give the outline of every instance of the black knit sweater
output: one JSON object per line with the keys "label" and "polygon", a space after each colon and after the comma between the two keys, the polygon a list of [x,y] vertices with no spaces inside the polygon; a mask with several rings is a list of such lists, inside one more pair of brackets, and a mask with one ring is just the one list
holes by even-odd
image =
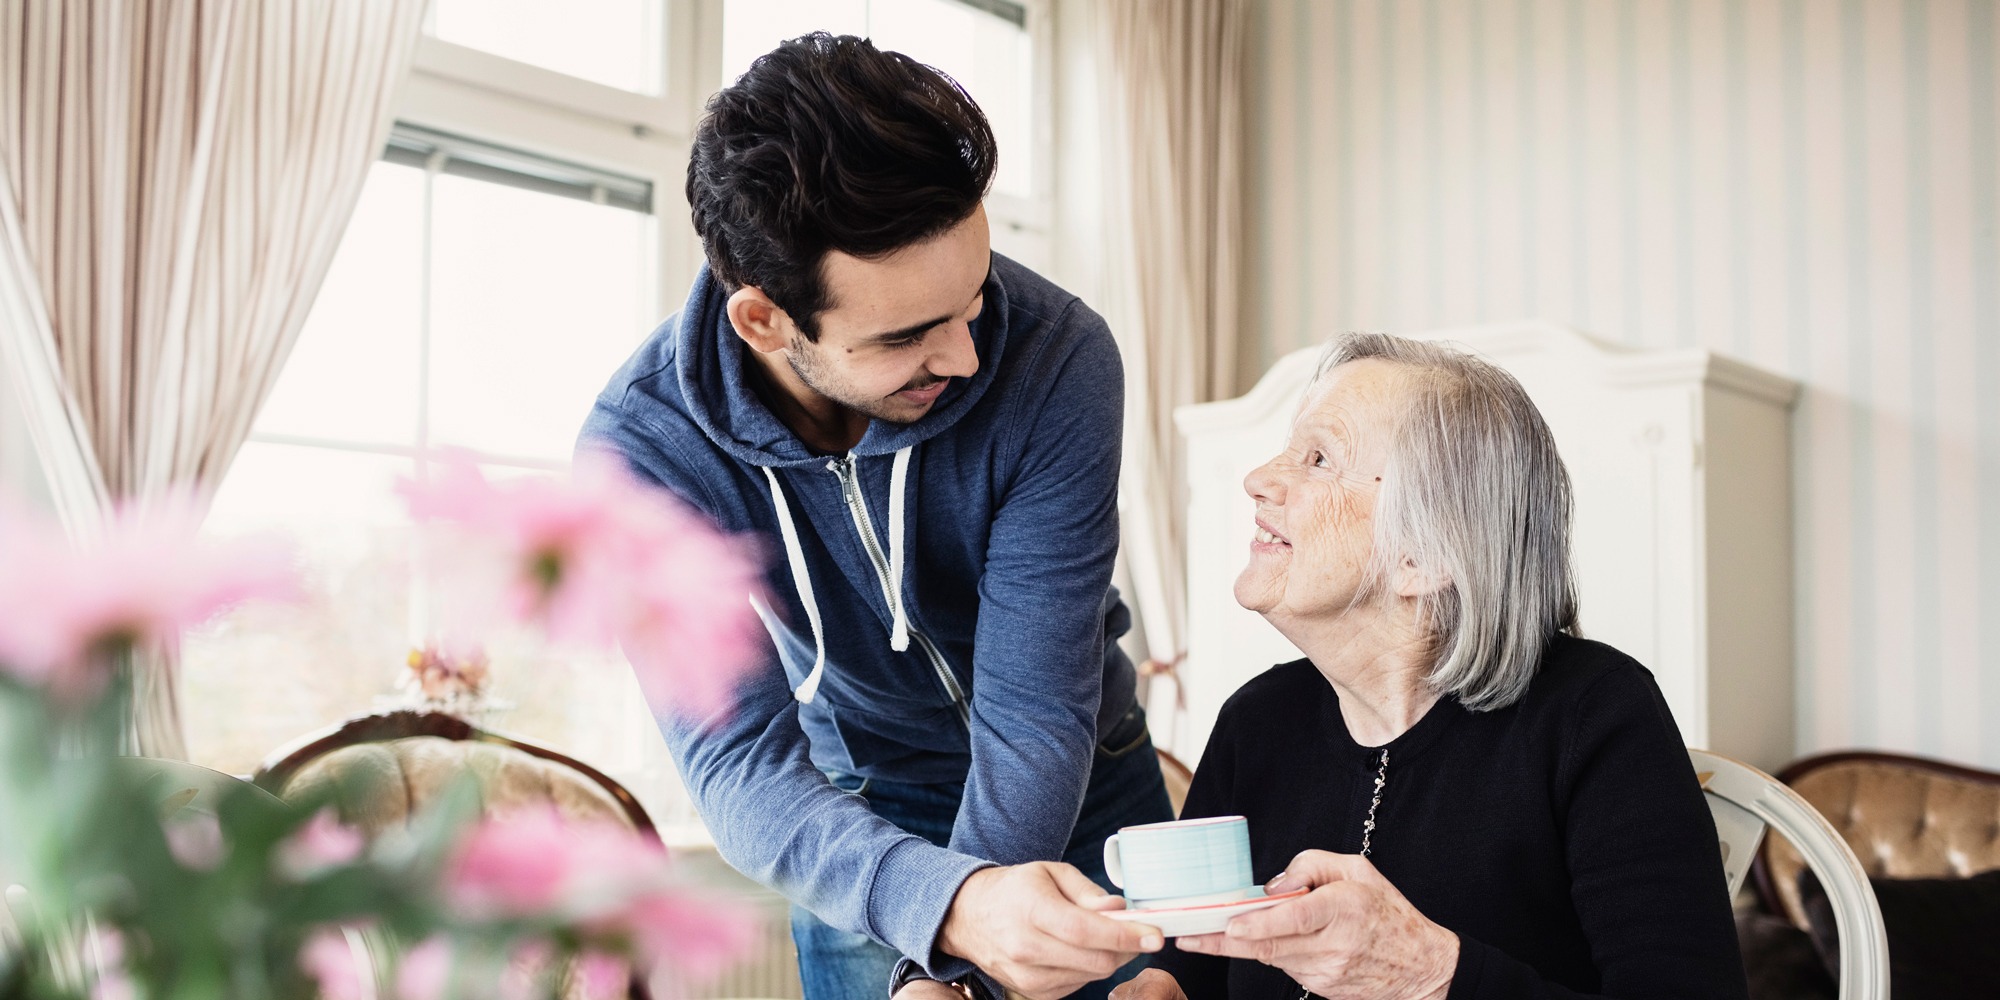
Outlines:
{"label": "black knit sweater", "polygon": [[[1461,947],[1450,998],[1744,998],[1747,992],[1713,824],[1676,727],[1651,674],[1629,657],[1600,643],[1559,635],[1524,698],[1508,708],[1474,714],[1447,696],[1393,743],[1369,859],[1426,917],[1459,935]],[[1248,816],[1255,878],[1268,881],[1303,849],[1358,853],[1379,751],[1355,744],[1344,724],[1334,690],[1308,660],[1275,667],[1246,684],[1224,705],[1182,813],[1186,818],[1238,814]],[[1278,970],[1255,962],[1182,953],[1169,946],[1153,963],[1176,976],[1191,1000],[1297,998],[1300,989]]]}

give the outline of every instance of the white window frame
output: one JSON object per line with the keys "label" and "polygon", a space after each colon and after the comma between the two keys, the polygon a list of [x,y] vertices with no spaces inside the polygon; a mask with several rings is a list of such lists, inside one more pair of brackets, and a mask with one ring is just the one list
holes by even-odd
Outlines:
{"label": "white window frame", "polygon": [[[659,312],[662,317],[678,307],[704,255],[689,222],[682,192],[694,126],[721,73],[723,0],[666,0],[660,42],[661,94],[638,94],[427,36],[419,43],[411,75],[398,101],[398,120],[630,175],[653,183],[657,227]],[[1031,89],[1035,123],[1031,147],[1033,185],[1029,197],[992,193],[986,200],[990,222],[1037,246],[1042,263],[1051,265],[1055,175],[1054,0],[1016,0],[1023,7],[1033,58]]]}
{"label": "white window frame", "polygon": [[634,93],[424,35],[417,47],[411,73],[398,101],[396,115],[400,121],[632,176],[653,184],[656,233],[656,312],[662,318],[678,307],[702,257],[681,197],[693,127],[708,92],[700,83],[719,75],[721,35],[720,0],[666,0],[660,40],[661,94]]}
{"label": "white window frame", "polygon": [[[723,0],[665,0],[659,42],[660,94],[632,92],[425,35],[418,42],[411,73],[398,96],[395,118],[400,122],[630,176],[652,184],[655,234],[655,315],[662,319],[680,306],[704,255],[688,218],[683,195],[692,130],[721,72]],[[990,223],[1031,246],[1043,267],[1053,266],[1054,164],[1054,0],[1014,0],[1022,6],[1033,58],[1031,88],[1035,125],[1031,145],[1033,189],[1029,197],[992,192],[986,200]],[[339,441],[254,431],[250,441],[417,458],[429,447],[427,438],[414,446]],[[524,468],[559,469],[562,464],[523,456],[480,454],[479,461]],[[0,439],[0,459],[20,449]],[[647,331],[633,330],[634,343]]]}
{"label": "white window frame", "polygon": [[[1025,9],[1025,26],[1033,54],[1031,89],[1034,125],[1029,155],[1032,159],[1031,195],[1024,197],[995,192],[988,195],[986,205],[990,224],[1007,226],[1022,238],[1038,243],[1045,268],[1053,264],[1052,232],[1054,220],[1055,129],[1054,12],[1052,0],[1014,0]],[[1018,151],[1001,150],[1001,156],[1020,155]]]}
{"label": "white window frame", "polygon": [[[661,318],[678,309],[704,256],[690,223],[683,193],[694,124],[721,74],[723,0],[665,0],[660,42],[660,94],[634,93],[424,35],[418,44],[411,72],[398,95],[394,117],[400,122],[640,179],[652,184],[655,234],[655,313]],[[1021,0],[1033,53],[1032,99],[1034,103],[1033,190],[1030,198],[993,193],[986,200],[990,222],[1035,245],[1043,265],[1052,264],[1055,175],[1053,0]],[[419,458],[422,448],[323,440],[253,432],[252,441]],[[488,465],[556,469],[562,464],[520,456],[481,454],[475,457]],[[697,826],[665,832],[674,843],[692,846],[707,842],[706,832]],[[6,463],[17,450],[0,433],[0,474],[12,475]],[[633,330],[634,346],[647,331]]]}

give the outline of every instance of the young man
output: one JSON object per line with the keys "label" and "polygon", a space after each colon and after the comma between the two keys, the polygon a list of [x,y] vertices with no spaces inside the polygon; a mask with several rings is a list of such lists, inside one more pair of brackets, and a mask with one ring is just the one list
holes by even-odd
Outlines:
{"label": "young man", "polygon": [[782,44],[711,101],[697,131],[686,190],[708,260],[681,313],[667,321],[611,381],[584,428],[584,445],[604,443],[729,529],[769,539],[774,563],[758,608],[775,643],[771,666],[744,689],[736,711],[703,727],[662,720],[685,780],[728,861],[789,897],[808,999],[879,998],[893,981],[964,979],[975,968],[1030,996],[1065,995],[1160,945],[1156,931],[1106,918],[1100,843],[1120,826],[1172,818],[1127,660],[1116,644],[1130,617],[1109,583],[1115,551],[1123,370],[1104,322],[1077,299],[991,250],[982,200],[996,165],[995,141],[978,106],[943,74],[859,39],[816,34]]}

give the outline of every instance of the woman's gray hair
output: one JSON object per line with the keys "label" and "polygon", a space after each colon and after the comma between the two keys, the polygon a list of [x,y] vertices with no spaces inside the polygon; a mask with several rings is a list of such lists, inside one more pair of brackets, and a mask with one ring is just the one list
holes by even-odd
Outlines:
{"label": "woman's gray hair", "polygon": [[1532,680],[1548,642],[1558,633],[1577,632],[1577,600],[1570,565],[1571,482],[1544,419],[1519,382],[1508,372],[1459,350],[1385,334],[1346,334],[1330,346],[1314,378],[1353,360],[1378,359],[1401,367],[1407,375],[1407,407],[1399,419],[1377,502],[1373,554],[1366,591],[1379,593],[1405,559],[1445,582],[1421,598],[1421,618],[1430,631],[1436,658],[1427,682],[1476,712],[1504,707],[1521,698]]}

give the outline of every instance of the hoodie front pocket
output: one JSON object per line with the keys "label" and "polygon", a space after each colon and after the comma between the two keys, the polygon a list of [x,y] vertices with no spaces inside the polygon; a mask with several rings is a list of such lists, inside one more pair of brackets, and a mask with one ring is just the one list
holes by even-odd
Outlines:
{"label": "hoodie front pocket", "polygon": [[883,766],[925,758],[966,758],[970,753],[967,733],[952,706],[930,708],[920,712],[880,713],[845,705],[829,704],[822,697],[820,706],[827,713],[852,765],[856,770],[877,773]]}

